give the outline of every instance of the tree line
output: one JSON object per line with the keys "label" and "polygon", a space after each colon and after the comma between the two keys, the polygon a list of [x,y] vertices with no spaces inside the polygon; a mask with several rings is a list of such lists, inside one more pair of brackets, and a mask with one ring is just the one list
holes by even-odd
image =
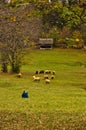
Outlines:
{"label": "tree line", "polygon": [[[53,38],[54,40],[54,47],[57,47],[60,43],[60,45],[64,43],[67,47],[76,46],[81,49],[86,42],[86,1],[80,0],[30,0],[1,0],[0,9],[0,53],[1,67],[3,72],[7,72],[8,70],[8,65],[12,66],[11,67],[11,70],[14,74],[14,72],[18,73],[20,70],[22,63],[23,58],[27,48],[30,47],[30,41],[34,42],[38,42],[39,37],[48,38]],[[32,26],[32,29],[30,25],[27,23],[31,23],[33,20],[33,25],[36,24],[36,26]],[[39,33],[35,32],[34,31],[34,27],[37,27],[36,30],[39,30]]]}

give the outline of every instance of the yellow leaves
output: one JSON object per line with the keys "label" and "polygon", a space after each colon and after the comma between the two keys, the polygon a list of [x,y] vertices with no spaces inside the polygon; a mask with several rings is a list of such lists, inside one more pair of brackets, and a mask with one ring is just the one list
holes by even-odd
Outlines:
{"label": "yellow leaves", "polygon": [[30,13],[26,15],[28,16],[26,17],[31,17],[32,14]]}
{"label": "yellow leaves", "polygon": [[16,16],[15,16],[12,18],[15,23],[16,20]]}
{"label": "yellow leaves", "polygon": [[17,17],[15,16],[11,16],[10,19],[11,20],[15,22],[17,21]]}
{"label": "yellow leaves", "polygon": [[77,37],[76,40],[76,42],[79,42],[80,41]]}

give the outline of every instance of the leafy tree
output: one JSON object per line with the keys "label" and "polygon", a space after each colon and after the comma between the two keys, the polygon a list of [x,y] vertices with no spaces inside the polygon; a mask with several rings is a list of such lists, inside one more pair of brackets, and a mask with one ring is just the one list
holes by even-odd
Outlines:
{"label": "leafy tree", "polygon": [[78,5],[80,2],[80,0],[68,0],[69,6]]}
{"label": "leafy tree", "polygon": [[56,26],[61,29],[63,28],[64,25],[65,27],[65,21],[63,17],[62,16],[63,10],[63,6],[60,4],[56,3],[52,5],[48,11],[45,10],[45,11],[43,15],[43,23],[45,26],[47,22],[48,23],[50,27]]}

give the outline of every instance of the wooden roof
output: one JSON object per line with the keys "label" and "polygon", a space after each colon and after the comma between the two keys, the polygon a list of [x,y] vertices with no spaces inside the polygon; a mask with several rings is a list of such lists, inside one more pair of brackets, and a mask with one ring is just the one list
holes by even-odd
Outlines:
{"label": "wooden roof", "polygon": [[40,38],[39,40],[39,44],[53,44],[53,39],[51,38]]}

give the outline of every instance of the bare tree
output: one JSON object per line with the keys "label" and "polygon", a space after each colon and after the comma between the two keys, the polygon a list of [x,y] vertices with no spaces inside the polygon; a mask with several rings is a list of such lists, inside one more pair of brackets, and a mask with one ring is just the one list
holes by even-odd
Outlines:
{"label": "bare tree", "polygon": [[[32,6],[30,5],[24,6],[18,7],[20,8],[10,9],[9,7],[2,5],[4,6],[0,6],[0,47],[1,45],[0,49],[3,51],[0,51],[2,54],[2,56],[1,60],[3,61],[3,59],[9,63],[13,72],[17,72],[20,71],[20,68],[22,64],[24,55],[24,51],[30,42],[29,41],[33,42],[37,40],[40,34],[41,26],[42,28],[41,24],[40,19],[36,17],[34,19],[33,17],[29,18],[29,14],[31,14]],[[4,54],[5,52],[6,56]],[[5,45],[4,47],[2,46]],[[2,61],[1,63],[3,63]]]}
{"label": "bare tree", "polygon": [[8,62],[11,66],[12,73],[13,72],[19,72],[20,70],[21,65],[22,61],[22,57],[24,56],[23,52],[25,47],[24,38],[25,38],[25,34],[24,34],[19,21],[17,21],[15,14],[16,13],[10,12],[9,11],[7,8],[3,8],[1,14],[2,12],[2,17],[0,21],[0,47],[1,56],[2,70],[3,72],[7,72],[7,66]]}

